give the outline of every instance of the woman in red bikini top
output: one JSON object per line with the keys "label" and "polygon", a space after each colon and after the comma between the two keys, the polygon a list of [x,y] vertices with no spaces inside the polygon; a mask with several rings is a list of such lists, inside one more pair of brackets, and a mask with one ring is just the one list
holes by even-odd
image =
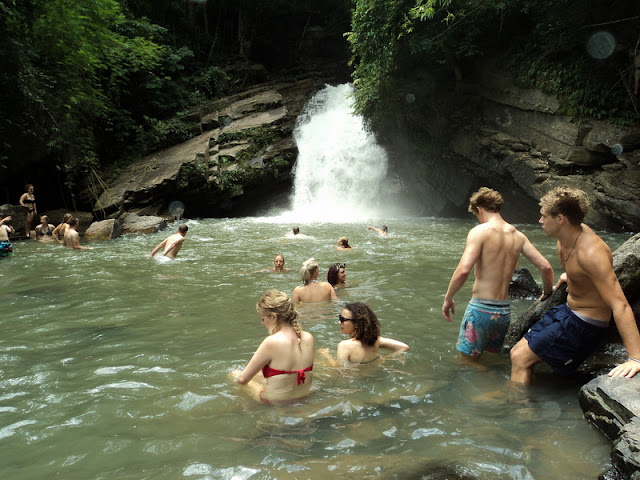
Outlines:
{"label": "woman in red bikini top", "polygon": [[[260,400],[266,403],[286,402],[303,398],[309,394],[313,376],[312,373],[315,344],[313,336],[309,333],[302,330],[297,321],[298,315],[290,297],[283,292],[276,290],[269,290],[261,298],[256,307],[262,325],[269,331],[269,336],[265,338],[243,371],[232,373],[237,383],[248,386],[252,392],[256,394]],[[263,375],[257,375],[261,370]]]}

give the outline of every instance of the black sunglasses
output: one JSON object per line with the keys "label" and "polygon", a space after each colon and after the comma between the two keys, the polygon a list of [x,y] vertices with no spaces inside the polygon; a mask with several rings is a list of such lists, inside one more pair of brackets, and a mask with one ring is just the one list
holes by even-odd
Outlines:
{"label": "black sunglasses", "polygon": [[344,316],[340,315],[338,317],[338,322],[341,324],[347,321],[353,321],[353,319],[342,317]]}

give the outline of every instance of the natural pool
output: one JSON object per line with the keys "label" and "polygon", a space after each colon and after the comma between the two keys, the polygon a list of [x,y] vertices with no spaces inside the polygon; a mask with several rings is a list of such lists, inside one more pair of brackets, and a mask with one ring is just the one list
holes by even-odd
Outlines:
{"label": "natural pool", "polygon": [[[432,465],[455,465],[461,473],[482,479],[594,479],[609,466],[609,443],[585,421],[577,401],[578,379],[545,380],[521,392],[508,386],[509,360],[504,356],[487,357],[487,372],[460,365],[454,346],[460,319],[470,295],[470,281],[458,295],[456,321],[448,324],[440,314],[442,298],[473,221],[424,218],[386,219],[392,236],[382,238],[365,228],[372,223],[300,223],[302,232],[314,238],[294,240],[282,238],[292,227],[272,218],[188,220],[190,230],[178,260],[164,262],[144,256],[169,232],[94,243],[94,251],[73,251],[51,244],[16,242],[14,257],[0,262],[0,284],[2,304],[0,347],[0,470],[4,479],[237,479],[416,478]],[[409,354],[357,372],[328,368],[316,357],[313,394],[303,405],[276,408],[255,402],[227,379],[229,370],[243,367],[266,334],[254,309],[258,297],[269,287],[290,292],[300,282],[297,271],[302,261],[311,256],[318,258],[324,274],[332,261],[346,261],[349,287],[338,292],[338,303],[302,306],[303,327],[314,334],[318,348],[329,347],[334,353],[341,336],[335,319],[344,301],[365,301],[380,317],[383,334],[410,344]],[[519,226],[557,269],[554,244],[536,225]],[[253,273],[270,266],[275,253],[283,253],[291,273]],[[353,251],[335,251],[332,247],[339,235],[348,235]],[[612,249],[625,241],[623,236],[607,235]],[[531,301],[514,301],[515,313],[524,311]]]}

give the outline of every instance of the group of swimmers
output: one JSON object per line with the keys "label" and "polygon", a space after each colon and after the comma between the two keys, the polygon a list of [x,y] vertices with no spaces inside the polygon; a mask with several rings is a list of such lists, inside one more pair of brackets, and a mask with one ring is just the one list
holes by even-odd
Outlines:
{"label": "group of swimmers", "polygon": [[[465,361],[477,363],[484,350],[500,353],[510,321],[509,284],[521,253],[541,271],[543,292],[539,300],[545,302],[560,285],[568,283],[567,303],[548,310],[511,350],[511,381],[516,384],[529,384],[533,379],[535,365],[544,361],[559,375],[571,374],[595,351],[613,315],[629,358],[609,371],[609,376],[630,378],[640,372],[640,336],[634,316],[613,269],[611,250],[593,230],[582,222],[588,210],[588,199],[583,191],[568,187],[556,187],[541,198],[539,223],[547,235],[556,239],[557,252],[564,270],[554,287],[552,266],[524,235],[501,217],[503,199],[499,192],[483,187],[470,197],[469,210],[480,222],[468,234],[464,251],[443,298],[442,314],[448,322],[455,313],[454,296],[462,287],[473,269],[475,274],[471,300],[462,320],[456,346]],[[333,285],[318,281],[318,263],[312,258],[304,262],[300,273],[304,284],[294,289],[292,298],[280,291],[270,290],[262,296],[256,307],[262,323],[269,333],[244,369],[232,374],[237,383],[249,386],[263,402],[291,402],[306,396],[310,391],[315,346],[313,336],[300,328],[295,305],[337,299]],[[330,358],[330,363],[345,366],[376,362],[379,348],[388,348],[395,352],[407,351],[409,347],[404,343],[381,337],[379,322],[370,308],[359,302],[346,304],[338,318],[341,332],[351,337],[338,345],[337,361]],[[274,268],[284,268],[284,258],[275,257]]]}

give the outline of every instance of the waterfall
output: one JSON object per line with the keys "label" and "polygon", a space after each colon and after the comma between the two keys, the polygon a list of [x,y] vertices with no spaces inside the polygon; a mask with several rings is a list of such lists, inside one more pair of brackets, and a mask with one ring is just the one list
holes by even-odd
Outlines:
{"label": "waterfall", "polygon": [[328,86],[316,94],[299,117],[293,136],[300,152],[294,170],[295,177],[290,216],[311,221],[355,221],[378,217],[383,214],[384,194],[383,190],[387,173],[387,154],[377,143],[373,134],[367,131],[362,118],[353,112],[353,86],[346,84],[336,86]]}

